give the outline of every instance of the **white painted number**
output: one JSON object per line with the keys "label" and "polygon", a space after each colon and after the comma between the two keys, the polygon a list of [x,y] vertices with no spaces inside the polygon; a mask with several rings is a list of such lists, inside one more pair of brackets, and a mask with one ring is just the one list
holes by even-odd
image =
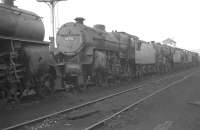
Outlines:
{"label": "white painted number", "polygon": [[74,38],[69,36],[64,38],[66,39],[64,40],[69,41],[73,41],[74,39]]}

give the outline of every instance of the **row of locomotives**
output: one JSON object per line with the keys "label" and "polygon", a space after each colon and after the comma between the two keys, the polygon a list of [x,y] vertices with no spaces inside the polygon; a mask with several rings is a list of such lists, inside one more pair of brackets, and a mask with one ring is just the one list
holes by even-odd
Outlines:
{"label": "row of locomotives", "polygon": [[137,42],[135,42],[135,55],[136,77],[139,78],[143,77],[143,75],[155,74],[159,74],[166,73],[172,70],[173,62],[173,54],[174,52],[172,47],[167,45],[162,45],[161,43],[157,43],[153,41],[149,42],[148,42],[140,40]]}
{"label": "row of locomotives", "polygon": [[159,43],[142,41],[136,36],[123,32],[111,31],[113,32],[106,32],[104,25],[98,24],[93,27],[89,27],[83,24],[84,18],[79,17],[74,20],[77,22],[70,22],[65,24],[58,30],[57,35],[57,47],[54,52],[54,56],[57,62],[59,70],[60,70],[62,79],[62,86],[68,89],[73,88],[78,86],[82,86],[86,87],[92,85],[103,86],[107,85],[111,83],[116,83],[125,80],[130,80],[134,78],[140,78],[146,75],[150,74],[165,73],[169,72],[173,70],[183,69],[187,67],[193,66],[198,63],[198,57],[195,53],[187,51],[167,45]]}
{"label": "row of locomotives", "polygon": [[56,73],[55,63],[51,56],[49,52],[49,43],[43,42],[44,36],[44,26],[41,18],[37,15],[35,13],[19,9],[13,4],[14,0],[3,0],[0,6],[0,101],[18,101],[21,97],[29,95],[36,93],[42,96],[49,94],[54,88],[54,81]]}
{"label": "row of locomotives", "polygon": [[186,50],[178,48],[174,48],[173,62],[173,66],[174,70],[189,69],[187,68],[196,67],[199,65],[198,54],[198,53],[193,52]]}
{"label": "row of locomotives", "polygon": [[87,86],[94,85],[103,86],[109,83],[113,83],[119,81],[123,79],[129,79],[134,76],[134,72],[135,70],[134,66],[135,62],[134,58],[135,48],[134,42],[138,40],[138,38],[134,36],[127,34],[123,32],[105,32],[105,26],[100,24],[96,25],[92,28],[87,26],[83,24],[84,19],[79,17],[75,19],[77,21],[64,24],[59,30],[57,34],[57,43],[58,47],[55,55],[58,64],[63,76],[63,83],[66,88],[70,88],[76,86]]}

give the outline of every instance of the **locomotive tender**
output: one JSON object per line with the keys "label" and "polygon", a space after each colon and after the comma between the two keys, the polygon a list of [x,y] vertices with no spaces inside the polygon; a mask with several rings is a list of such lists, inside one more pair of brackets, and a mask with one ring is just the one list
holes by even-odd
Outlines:
{"label": "locomotive tender", "polygon": [[55,68],[55,62],[49,52],[49,43],[43,41],[44,37],[44,33],[45,31],[43,23],[39,16],[32,12],[20,9],[14,6],[14,0],[2,0],[2,3],[0,5],[0,99],[6,99],[4,100],[12,99],[16,99],[16,100],[24,95],[28,95],[32,92],[36,92],[41,95],[43,95],[43,90],[47,89],[53,89],[54,82]]}
{"label": "locomotive tender", "polygon": [[[62,71],[64,85],[73,86],[86,86],[90,84],[90,83],[102,85],[102,84],[107,83],[112,80],[131,79],[136,77],[140,77],[145,74],[154,73],[162,73],[170,71],[175,65],[179,67],[189,64],[197,63],[195,57],[199,56],[195,53],[184,50],[166,45],[161,45],[160,43],[150,42],[146,42],[141,40],[136,36],[123,32],[119,32],[115,31],[111,32],[106,32],[105,26],[100,24],[96,25],[92,28],[84,25],[84,19],[80,17],[75,19],[77,23],[71,22],[67,23],[62,26],[57,33],[57,44],[58,46],[56,54],[56,58],[59,65]],[[177,57],[176,54],[177,50],[179,50],[178,55],[181,51],[181,57]],[[194,58],[188,58],[189,54],[193,54]]]}

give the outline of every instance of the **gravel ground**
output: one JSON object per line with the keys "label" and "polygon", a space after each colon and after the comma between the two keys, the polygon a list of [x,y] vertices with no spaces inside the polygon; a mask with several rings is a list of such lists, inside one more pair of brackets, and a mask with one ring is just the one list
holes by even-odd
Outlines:
{"label": "gravel ground", "polygon": [[[140,82],[136,81],[135,82],[118,85],[118,87],[103,88],[99,88],[95,87],[96,88],[91,88],[88,90],[82,93],[68,94],[64,93],[60,93],[54,96],[44,100],[37,100],[33,102],[17,105],[11,105],[7,106],[3,109],[1,109],[0,114],[0,129],[17,123],[36,118],[37,117],[44,115],[61,110],[65,108],[68,108],[75,105],[91,100],[104,96],[108,95],[112,93],[127,89],[132,87],[139,83]],[[143,81],[145,82],[149,81],[151,79],[161,78],[163,75],[161,76],[148,77]],[[100,108],[105,105],[100,104],[96,106]],[[66,122],[64,125],[68,126],[72,124],[70,124]],[[120,108],[116,108],[114,111],[118,110]],[[155,86],[156,83],[154,81],[153,85]],[[164,82],[172,82],[167,80]],[[179,77],[175,77],[177,78],[173,78],[173,80],[174,80]],[[195,72],[195,69],[191,70]],[[47,122],[53,122],[48,120]],[[183,73],[188,73],[188,71]],[[106,108],[103,107],[105,110]],[[118,101],[118,99],[115,100]]]}
{"label": "gravel ground", "polygon": [[[104,127],[99,128],[98,130],[200,130],[200,102],[199,104],[200,98],[200,72],[194,75],[183,81],[156,95],[126,112],[106,123]],[[190,103],[198,100],[197,106]]]}
{"label": "gravel ground", "polygon": [[73,111],[69,113],[66,113],[53,119],[49,119],[52,121],[50,123],[46,123],[46,119],[44,122],[27,127],[25,128],[27,129],[42,128],[42,130],[58,130],[56,129],[63,130],[80,130],[87,127],[88,126],[111,115],[129,105],[146,96],[152,93],[157,90],[162,88],[171,83],[182,78],[188,74],[186,72],[185,74],[157,82],[149,82],[148,84],[144,85],[144,88],[138,89],[118,96],[95,104],[88,107],[83,108],[80,110]]}

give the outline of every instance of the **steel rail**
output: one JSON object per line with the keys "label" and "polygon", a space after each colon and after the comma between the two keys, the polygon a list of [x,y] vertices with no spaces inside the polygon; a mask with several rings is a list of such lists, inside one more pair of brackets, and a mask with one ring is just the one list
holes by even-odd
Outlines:
{"label": "steel rail", "polygon": [[139,104],[155,95],[161,92],[163,92],[163,91],[168,89],[168,88],[172,87],[177,84],[192,76],[194,73],[198,73],[196,72],[192,73],[179,80],[177,80],[167,85],[165,85],[167,86],[161,89],[157,90],[151,94],[146,96],[142,98],[130,105],[121,110],[106,118],[84,129],[85,130],[92,130],[98,127],[106,122],[119,115],[133,107]]}
{"label": "steel rail", "polygon": [[[189,70],[185,71],[179,72],[173,75],[168,76],[163,78],[157,79],[159,80],[144,81],[140,83],[140,84],[133,88],[128,89],[123,91],[112,94],[101,98],[84,103],[81,104],[73,107],[69,108],[56,112],[54,112],[54,113],[39,117],[32,120],[26,121],[9,127],[5,128],[2,129],[5,130],[10,130],[18,128],[23,126],[26,125],[36,122],[49,118],[56,116],[63,113],[68,112],[82,108],[96,103],[113,97],[129,92],[135,90],[139,89],[144,87],[148,82],[159,82],[163,80],[168,79],[172,77],[174,77],[188,71]],[[145,83],[146,81],[147,83]]]}

